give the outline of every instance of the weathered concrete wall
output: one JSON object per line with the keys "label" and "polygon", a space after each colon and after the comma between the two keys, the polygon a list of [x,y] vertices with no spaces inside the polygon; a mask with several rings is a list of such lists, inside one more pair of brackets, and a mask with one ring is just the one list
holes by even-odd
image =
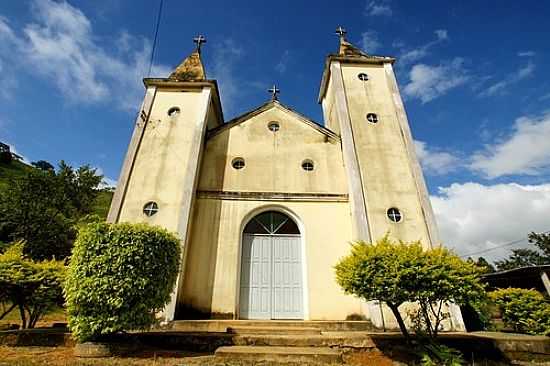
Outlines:
{"label": "weathered concrete wall", "polygon": [[[416,183],[413,175],[411,159],[406,147],[405,137],[397,119],[397,112],[389,90],[387,77],[383,65],[342,64],[341,70],[343,78],[353,135],[361,172],[362,187],[366,200],[367,212],[372,241],[378,239],[389,232],[392,237],[406,241],[419,240],[427,247],[431,245]],[[387,210],[392,207],[399,208],[404,218],[400,223],[393,223],[387,216]],[[369,123],[366,118],[367,113],[377,113],[379,123]],[[359,73],[366,73],[369,77],[369,81],[363,81],[358,78]]]}
{"label": "weathered concrete wall", "polygon": [[304,268],[306,272],[306,280],[303,287],[307,288],[305,309],[306,319],[345,319],[347,315],[361,313],[360,302],[356,298],[345,295],[335,282],[334,266],[338,260],[349,252],[348,241],[351,237],[351,223],[349,215],[349,206],[347,202],[304,202],[246,201],[199,198],[196,203],[194,222],[188,254],[183,293],[183,301],[186,306],[204,313],[212,313],[216,316],[233,318],[237,316],[240,267],[240,255],[242,228],[251,217],[263,210],[274,209],[289,213],[299,224],[305,251]]}

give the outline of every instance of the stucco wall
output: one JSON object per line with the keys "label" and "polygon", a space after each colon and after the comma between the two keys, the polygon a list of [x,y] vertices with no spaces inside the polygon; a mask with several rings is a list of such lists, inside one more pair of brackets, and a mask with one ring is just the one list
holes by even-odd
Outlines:
{"label": "stucco wall", "polygon": [[338,259],[349,253],[349,241],[351,237],[351,223],[348,202],[291,202],[245,201],[198,198],[196,202],[193,225],[181,300],[187,306],[195,311],[206,313],[212,312],[214,316],[229,317],[237,316],[240,267],[240,255],[242,228],[251,217],[264,210],[273,209],[289,213],[298,222],[305,247],[304,268],[307,276],[304,285],[307,290],[306,315],[309,319],[345,319],[349,314],[360,313],[361,309],[359,300],[351,296],[344,295],[336,283],[333,268]]}
{"label": "stucco wall", "polygon": [[[119,217],[119,222],[146,222],[156,225],[160,225],[175,233],[178,229],[182,199],[190,199],[183,196],[183,187],[186,170],[189,166],[189,159],[191,152],[193,132],[189,131],[204,120],[204,113],[199,106],[205,105],[204,94],[198,89],[184,92],[178,91],[158,90],[153,105],[149,121],[146,127],[141,144],[138,150]],[[144,204],[149,201],[158,202],[159,212],[151,217],[145,216],[142,211]],[[167,111],[174,106],[181,108],[181,113],[173,117],[167,116]]]}
{"label": "stucco wall", "polygon": [[[216,134],[208,140],[205,148],[198,190],[216,190],[266,192],[323,193],[346,194],[347,188],[339,139],[328,136],[317,130],[276,104],[273,107],[252,117],[248,120]],[[230,165],[235,157],[243,157],[246,165],[243,169],[237,170]],[[311,159],[315,165],[314,171],[305,171],[300,167],[304,159]],[[281,130],[274,133],[267,128],[269,121],[279,121]]]}
{"label": "stucco wall", "polygon": [[[408,241],[420,240],[428,247],[430,242],[416,184],[414,180],[410,158],[405,146],[405,140],[397,119],[395,106],[391,95],[383,66],[377,65],[342,64],[342,73],[355,144],[360,167],[363,189],[365,193],[367,210],[372,239],[376,240],[388,232],[392,237]],[[403,214],[403,221],[395,224],[389,220],[386,213],[389,207],[397,207]],[[379,122],[375,124],[366,121],[366,114],[372,112],[378,115]],[[367,82],[358,79],[357,75],[363,72],[370,76]]]}

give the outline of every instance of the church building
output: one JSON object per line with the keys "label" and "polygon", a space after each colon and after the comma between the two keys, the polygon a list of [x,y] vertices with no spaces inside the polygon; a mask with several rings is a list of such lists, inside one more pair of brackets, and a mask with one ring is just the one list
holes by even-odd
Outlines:
{"label": "church building", "polygon": [[388,233],[391,238],[412,241],[420,240],[426,248],[441,245],[424,179],[415,151],[407,117],[393,70],[394,58],[370,55],[345,40],[345,31],[339,27],[339,50],[327,56],[321,80],[318,101],[323,110],[324,124],[319,124],[280,102],[276,86],[270,89],[271,97],[266,103],[229,121],[224,120],[217,81],[207,78],[201,59],[202,36],[194,39],[198,47],[166,78],[144,78],[146,92],[123,165],[108,217],[109,222],[143,222],[164,227],[180,236],[182,251],[180,272],[171,301],[164,311],[165,319],[265,319],[344,320],[361,316],[377,325],[382,321],[387,325],[391,313],[377,303],[368,303],[344,293],[336,283],[334,267],[338,260],[350,252],[350,242],[357,240],[375,241]]}

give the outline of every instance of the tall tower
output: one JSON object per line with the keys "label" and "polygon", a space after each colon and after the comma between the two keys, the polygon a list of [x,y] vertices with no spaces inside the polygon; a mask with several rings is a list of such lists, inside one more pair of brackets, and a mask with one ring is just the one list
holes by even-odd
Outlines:
{"label": "tall tower", "polygon": [[322,105],[325,123],[328,128],[340,134],[351,203],[354,239],[374,241],[389,233],[391,238],[409,241],[420,239],[425,247],[436,246],[440,243],[432,209],[422,172],[415,152],[407,117],[393,70],[394,58],[368,55],[345,40],[345,32],[341,27],[336,31],[340,38],[339,52],[327,57],[320,90],[319,101]]}
{"label": "tall tower", "polygon": [[[201,44],[205,42],[204,36],[195,37],[196,49],[175,70],[168,78],[144,78],[146,92],[134,129],[108,215],[108,222],[143,222],[164,227],[170,231],[178,233],[182,244],[182,267],[185,259],[197,182],[206,131],[220,125],[223,120],[217,85],[214,80],[207,80],[200,55]],[[164,315],[167,320],[173,320],[183,268],[180,273],[171,301],[164,311]]]}

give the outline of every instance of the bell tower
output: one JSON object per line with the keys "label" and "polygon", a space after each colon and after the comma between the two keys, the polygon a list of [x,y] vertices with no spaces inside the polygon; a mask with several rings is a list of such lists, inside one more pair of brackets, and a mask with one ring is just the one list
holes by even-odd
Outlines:
{"label": "bell tower", "polygon": [[348,182],[354,238],[373,242],[388,233],[392,238],[408,241],[419,240],[427,247],[440,245],[438,233],[424,178],[416,155],[407,117],[393,70],[394,58],[369,55],[349,43],[345,38],[346,31],[340,27],[336,30],[340,40],[338,53],[327,56],[318,102],[322,104],[325,126],[341,135],[343,156]]}
{"label": "bell tower", "polygon": [[[198,46],[173,72],[168,78],[147,78],[143,80],[146,88],[145,96],[136,120],[133,133],[123,165],[108,216],[108,222],[144,222],[154,225],[158,225],[178,234],[181,240],[182,254],[180,267],[184,265],[199,172],[206,131],[222,124],[223,118],[216,80],[207,80],[201,58],[201,45],[207,40],[202,36],[193,39]],[[182,281],[183,267],[180,272],[171,300],[164,311],[165,320],[173,320]]]}

